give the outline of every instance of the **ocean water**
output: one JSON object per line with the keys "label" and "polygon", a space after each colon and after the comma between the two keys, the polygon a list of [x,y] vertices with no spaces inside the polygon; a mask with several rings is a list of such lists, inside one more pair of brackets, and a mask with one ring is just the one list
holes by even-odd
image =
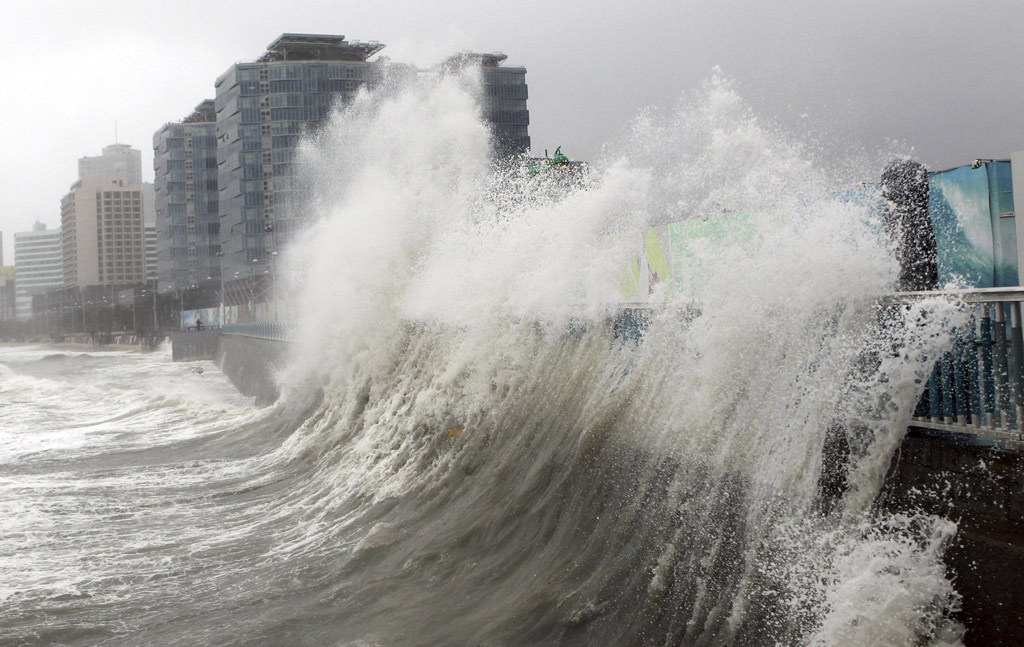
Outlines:
{"label": "ocean water", "polygon": [[[963,630],[951,617],[960,600],[940,561],[956,525],[927,515],[886,516],[871,507],[934,357],[961,312],[938,299],[895,310],[874,305],[897,276],[892,256],[869,208],[836,197],[849,178],[815,167],[801,143],[752,116],[729,83],[715,78],[671,111],[643,113],[580,182],[490,163],[474,77],[430,78],[361,96],[304,146],[300,161],[315,200],[307,206],[311,227],[284,255],[283,281],[299,326],[278,404],[256,409],[209,363],[173,364],[168,353],[80,352],[33,347],[0,347],[0,645],[953,645]],[[676,218],[716,218],[724,211],[749,213],[750,237],[709,247],[700,258],[700,303],[661,284],[643,304],[649,320],[643,336],[622,338],[609,322],[621,305],[620,282],[648,226]],[[847,487],[823,498],[822,471],[837,463]],[[827,448],[829,436],[845,438],[849,451],[838,463]]]}

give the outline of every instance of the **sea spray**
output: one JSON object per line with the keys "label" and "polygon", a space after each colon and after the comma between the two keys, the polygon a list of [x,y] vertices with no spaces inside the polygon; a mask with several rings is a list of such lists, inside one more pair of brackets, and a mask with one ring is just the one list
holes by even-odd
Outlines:
{"label": "sea spray", "polygon": [[[307,164],[332,194],[303,243],[305,352],[292,370],[296,384],[316,379],[331,415],[308,441],[328,448],[331,479],[353,480],[367,507],[352,518],[380,518],[352,556],[369,551],[346,576],[358,581],[375,564],[405,562],[390,584],[422,631],[368,623],[362,629],[380,639],[419,644],[476,639],[504,644],[525,640],[591,644],[816,643],[867,644],[956,639],[958,629],[946,619],[957,600],[939,562],[953,525],[937,519],[880,517],[869,509],[934,356],[949,341],[943,331],[963,317],[956,305],[938,301],[906,308],[881,308],[877,299],[891,290],[896,268],[871,205],[842,197],[843,184],[813,167],[799,144],[752,116],[730,84],[718,77],[666,119],[646,112],[587,180],[552,191],[544,178],[490,166],[478,107],[465,79],[449,77],[363,97],[359,108],[344,110],[307,153]],[[616,275],[637,251],[645,226],[672,220],[720,217],[723,211],[750,213],[747,239],[718,245],[701,256],[701,296],[696,306],[677,289],[653,290],[648,328],[638,342],[615,341],[607,321],[617,308]],[[847,496],[831,514],[819,507],[822,446],[830,428],[852,437]],[[858,593],[875,589],[888,601]]]}

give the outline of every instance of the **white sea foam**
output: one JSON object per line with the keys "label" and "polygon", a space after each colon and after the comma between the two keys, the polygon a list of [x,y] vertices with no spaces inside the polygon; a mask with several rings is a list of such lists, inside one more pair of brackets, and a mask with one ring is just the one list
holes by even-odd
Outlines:
{"label": "white sea foam", "polygon": [[[636,447],[700,467],[702,481],[675,485],[690,498],[686,514],[713,518],[726,489],[743,484],[736,502],[746,537],[736,542],[748,555],[739,578],[722,575],[733,598],[700,601],[691,618],[719,637],[743,633],[758,569],[772,570],[755,556],[759,543],[816,510],[824,435],[833,427],[853,436],[849,493],[840,513],[787,536],[795,548],[816,545],[812,567],[832,575],[796,607],[792,636],[827,645],[948,639],[957,632],[940,622],[956,600],[939,562],[951,526],[942,520],[877,518],[868,510],[914,405],[929,358],[949,340],[942,332],[962,314],[941,301],[881,314],[874,301],[892,288],[896,265],[870,206],[838,197],[845,185],[812,166],[800,145],[756,119],[725,80],[716,79],[667,118],[647,112],[587,181],[557,190],[515,169],[488,173],[485,136],[464,79],[450,78],[384,95],[366,95],[308,149],[306,161],[331,192],[302,246],[304,262],[294,275],[303,281],[304,344],[288,382],[323,384],[333,418],[308,440],[317,443],[333,430],[347,430],[331,479],[375,497],[399,497],[424,489],[462,462],[502,464],[512,433],[576,439],[584,454],[612,443]],[[629,261],[646,226],[668,220],[718,217],[723,210],[749,213],[752,240],[716,246],[700,259],[704,287],[699,317],[682,323],[683,296],[661,289],[651,297],[659,311],[638,349],[582,344],[563,332],[572,319],[596,329],[618,300],[616,275]],[[699,577],[680,565],[721,548],[678,531],[652,571],[651,592],[665,592],[670,559],[679,570],[674,578]],[[701,607],[724,606],[730,623],[716,628],[713,611]],[[891,592],[888,602],[859,594],[874,586]],[[797,588],[807,583],[794,573],[778,586]],[[442,432],[459,424],[465,428],[457,442]],[[503,430],[502,417],[532,426]]]}

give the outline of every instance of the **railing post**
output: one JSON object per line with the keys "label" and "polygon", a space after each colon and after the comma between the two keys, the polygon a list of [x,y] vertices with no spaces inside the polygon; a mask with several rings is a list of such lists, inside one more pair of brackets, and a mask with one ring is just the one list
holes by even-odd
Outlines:
{"label": "railing post", "polygon": [[1010,401],[1006,338],[1006,327],[1005,316],[1002,303],[997,303],[993,306],[994,314],[993,338],[994,342],[994,375],[996,386],[996,395],[999,413],[999,425],[1005,430],[1010,430]]}
{"label": "railing post", "polygon": [[964,360],[966,341],[962,331],[957,331],[952,356],[954,399],[954,413],[957,424],[962,425],[967,425],[967,416],[970,410],[970,406],[967,395],[968,393],[965,361]]}
{"label": "railing post", "polygon": [[1016,429],[1019,434],[1024,433],[1024,393],[1022,393],[1022,376],[1024,376],[1024,340],[1022,340],[1021,315],[1021,305],[1019,301],[1011,301],[1010,305],[1011,319],[1011,345],[1012,369],[1011,373],[1012,381],[1012,391],[1015,408]]}
{"label": "railing post", "polygon": [[977,427],[982,426],[983,409],[982,405],[981,382],[979,378],[980,345],[978,341],[977,325],[978,317],[972,313],[969,329],[970,333],[964,347],[964,358],[967,368],[967,376],[970,393],[971,421],[972,426]]}
{"label": "railing post", "polygon": [[980,379],[984,410],[983,419],[983,425],[993,428],[997,426],[995,418],[996,403],[995,398],[995,387],[993,373],[992,324],[988,304],[981,304],[980,335],[979,353],[981,357],[981,372]]}
{"label": "railing post", "polygon": [[940,374],[941,396],[942,418],[943,422],[951,425],[954,421],[954,413],[953,392],[952,383],[953,379],[952,374],[952,352],[947,352],[942,355],[940,362]]}

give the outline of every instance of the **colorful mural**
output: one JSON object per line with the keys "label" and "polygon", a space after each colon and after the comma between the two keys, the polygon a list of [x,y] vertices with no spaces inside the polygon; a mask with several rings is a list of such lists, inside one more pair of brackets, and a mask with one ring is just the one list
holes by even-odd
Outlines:
{"label": "colorful mural", "polygon": [[[955,282],[968,287],[998,287],[1019,285],[1016,227],[1010,163],[1004,161],[982,162],[978,168],[964,166],[932,174],[929,178],[929,213],[936,236],[940,286]],[[710,279],[708,262],[702,261],[732,245],[748,246],[755,243],[756,236],[749,212],[733,212],[707,218],[695,218],[671,222],[649,228],[635,247],[640,250],[621,275],[620,292],[625,301],[645,301],[659,290],[687,297],[699,298]],[[838,199],[870,204],[872,209],[886,208],[876,184],[839,194]]]}
{"label": "colorful mural", "polygon": [[1010,166],[1009,162],[986,162],[975,168],[964,166],[932,174],[930,178],[929,212],[936,235],[940,286],[955,280],[971,287],[997,287],[1018,285],[1018,269],[1016,235]]}
{"label": "colorful mural", "polygon": [[181,330],[187,330],[196,328],[198,320],[203,328],[212,327],[217,327],[220,325],[219,318],[219,308],[203,308],[205,309],[187,310],[181,311],[181,318],[180,322]]}
{"label": "colorful mural", "polygon": [[704,260],[711,254],[716,254],[731,245],[751,245],[755,237],[749,213],[735,212],[707,218],[699,218],[676,221],[649,228],[643,235],[640,253],[633,259],[629,268],[623,272],[621,282],[621,296],[628,301],[644,301],[660,290],[688,297],[699,297],[710,278],[710,270]]}

